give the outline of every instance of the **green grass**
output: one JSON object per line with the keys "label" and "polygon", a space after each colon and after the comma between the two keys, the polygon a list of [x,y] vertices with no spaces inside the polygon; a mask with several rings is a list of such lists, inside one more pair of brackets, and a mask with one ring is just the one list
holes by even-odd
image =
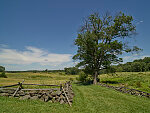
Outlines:
{"label": "green grass", "polygon": [[104,74],[99,76],[102,83],[103,82],[111,85],[118,86],[123,86],[136,89],[143,91],[148,92],[150,93],[150,72],[122,72],[118,73],[120,72],[117,73],[112,75],[110,74]]}
{"label": "green grass", "polygon": [[64,105],[60,105],[62,104],[56,103],[43,102],[36,100],[37,101],[29,100],[19,100],[14,98],[0,97],[0,112],[3,113],[149,113],[150,109],[149,104],[150,106],[150,99],[145,98],[143,97],[139,97],[121,93],[104,87],[91,85],[84,86],[82,85],[78,85],[74,84],[73,87],[73,89],[75,93],[75,95],[72,107],[68,107],[70,106],[66,104]]}
{"label": "green grass", "polygon": [[[83,85],[73,84],[73,90],[75,94],[72,107],[71,107],[67,104],[62,105],[58,103],[42,102],[38,100],[20,100],[15,98],[1,97],[0,98],[0,113],[149,113],[150,109],[149,104],[150,106],[150,99],[144,97],[140,97],[122,93],[114,90],[99,86],[93,85]],[[66,75],[59,73],[7,73],[5,74],[9,77],[7,78],[0,78],[0,86],[5,85],[14,84],[23,80],[24,79],[26,84],[27,83],[51,84],[59,84],[64,82],[70,79],[70,78],[74,79],[78,76],[76,75]],[[150,73],[148,72],[146,73],[116,73],[118,74],[113,76],[109,75],[101,75],[100,77],[103,82],[109,82],[109,84],[116,85],[128,85],[128,87],[138,88],[139,89],[149,91],[148,87],[150,78]],[[136,81],[140,81],[142,85],[139,87],[136,86]]]}

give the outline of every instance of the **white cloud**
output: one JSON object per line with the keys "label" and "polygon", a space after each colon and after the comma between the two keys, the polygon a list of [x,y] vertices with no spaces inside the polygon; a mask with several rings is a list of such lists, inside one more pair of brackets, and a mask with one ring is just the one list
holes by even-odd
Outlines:
{"label": "white cloud", "polygon": [[26,49],[27,50],[21,51],[15,49],[1,48],[0,49],[0,63],[5,64],[29,64],[38,63],[42,65],[52,65],[54,66],[59,65],[66,62],[70,62],[71,60],[71,56],[73,55],[69,54],[64,54],[50,53],[42,49],[36,48],[31,46],[27,46]]}

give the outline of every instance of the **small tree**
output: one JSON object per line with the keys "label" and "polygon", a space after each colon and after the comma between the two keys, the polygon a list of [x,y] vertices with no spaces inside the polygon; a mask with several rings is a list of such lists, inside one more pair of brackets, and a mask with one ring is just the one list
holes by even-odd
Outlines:
{"label": "small tree", "polygon": [[3,71],[0,75],[0,77],[7,78],[6,73],[5,75],[5,71]]}
{"label": "small tree", "polygon": [[48,73],[48,69],[45,69],[45,72]]}
{"label": "small tree", "polygon": [[100,70],[104,68],[109,67],[111,63],[117,63],[123,60],[117,56],[123,53],[124,52],[128,52],[141,50],[138,47],[134,46],[133,48],[129,48],[128,44],[122,39],[125,39],[132,36],[135,32],[135,27],[132,23],[133,19],[132,16],[128,16],[121,12],[119,14],[113,17],[107,13],[104,17],[100,17],[98,13],[91,14],[85,21],[79,32],[74,44],[78,46],[77,54],[72,58],[75,60],[79,60],[80,63],[78,65],[79,67],[82,66],[84,67],[85,71],[89,74],[93,75],[93,84],[97,84],[97,80]]}
{"label": "small tree", "polygon": [[82,71],[79,73],[79,78],[78,76],[77,80],[83,83],[85,83],[87,79],[88,75],[86,74]]}

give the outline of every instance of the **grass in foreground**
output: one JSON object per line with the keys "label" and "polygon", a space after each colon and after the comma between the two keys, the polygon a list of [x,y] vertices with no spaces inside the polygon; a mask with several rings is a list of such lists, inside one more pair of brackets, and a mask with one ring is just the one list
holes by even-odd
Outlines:
{"label": "grass in foreground", "polygon": [[121,93],[104,87],[99,86],[89,85],[86,86],[74,84],[73,87],[73,89],[75,93],[75,95],[72,107],[69,107],[69,105],[61,105],[58,103],[47,103],[36,100],[37,101],[29,100],[19,100],[14,98],[0,97],[0,113],[149,113],[150,109],[149,104],[150,106],[150,99],[142,97],[139,97]]}

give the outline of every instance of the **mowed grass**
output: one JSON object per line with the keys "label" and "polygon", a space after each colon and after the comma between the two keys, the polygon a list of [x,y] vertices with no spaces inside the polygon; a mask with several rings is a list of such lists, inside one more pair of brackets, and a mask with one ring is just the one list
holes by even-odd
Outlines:
{"label": "mowed grass", "polygon": [[150,72],[116,72],[118,73],[111,75],[113,74],[103,74],[99,76],[101,81],[101,82],[116,86],[123,86],[136,89],[143,91],[148,92],[150,93]]}
{"label": "mowed grass", "polygon": [[73,84],[73,89],[75,93],[75,96],[73,102],[72,107],[69,107],[69,105],[65,104],[62,105],[58,103],[42,102],[38,100],[20,100],[15,98],[1,97],[0,98],[0,113],[149,113],[150,109],[149,104],[150,106],[150,99],[142,97],[139,97],[121,93],[114,90],[99,86],[91,85],[86,85],[88,86]]}

